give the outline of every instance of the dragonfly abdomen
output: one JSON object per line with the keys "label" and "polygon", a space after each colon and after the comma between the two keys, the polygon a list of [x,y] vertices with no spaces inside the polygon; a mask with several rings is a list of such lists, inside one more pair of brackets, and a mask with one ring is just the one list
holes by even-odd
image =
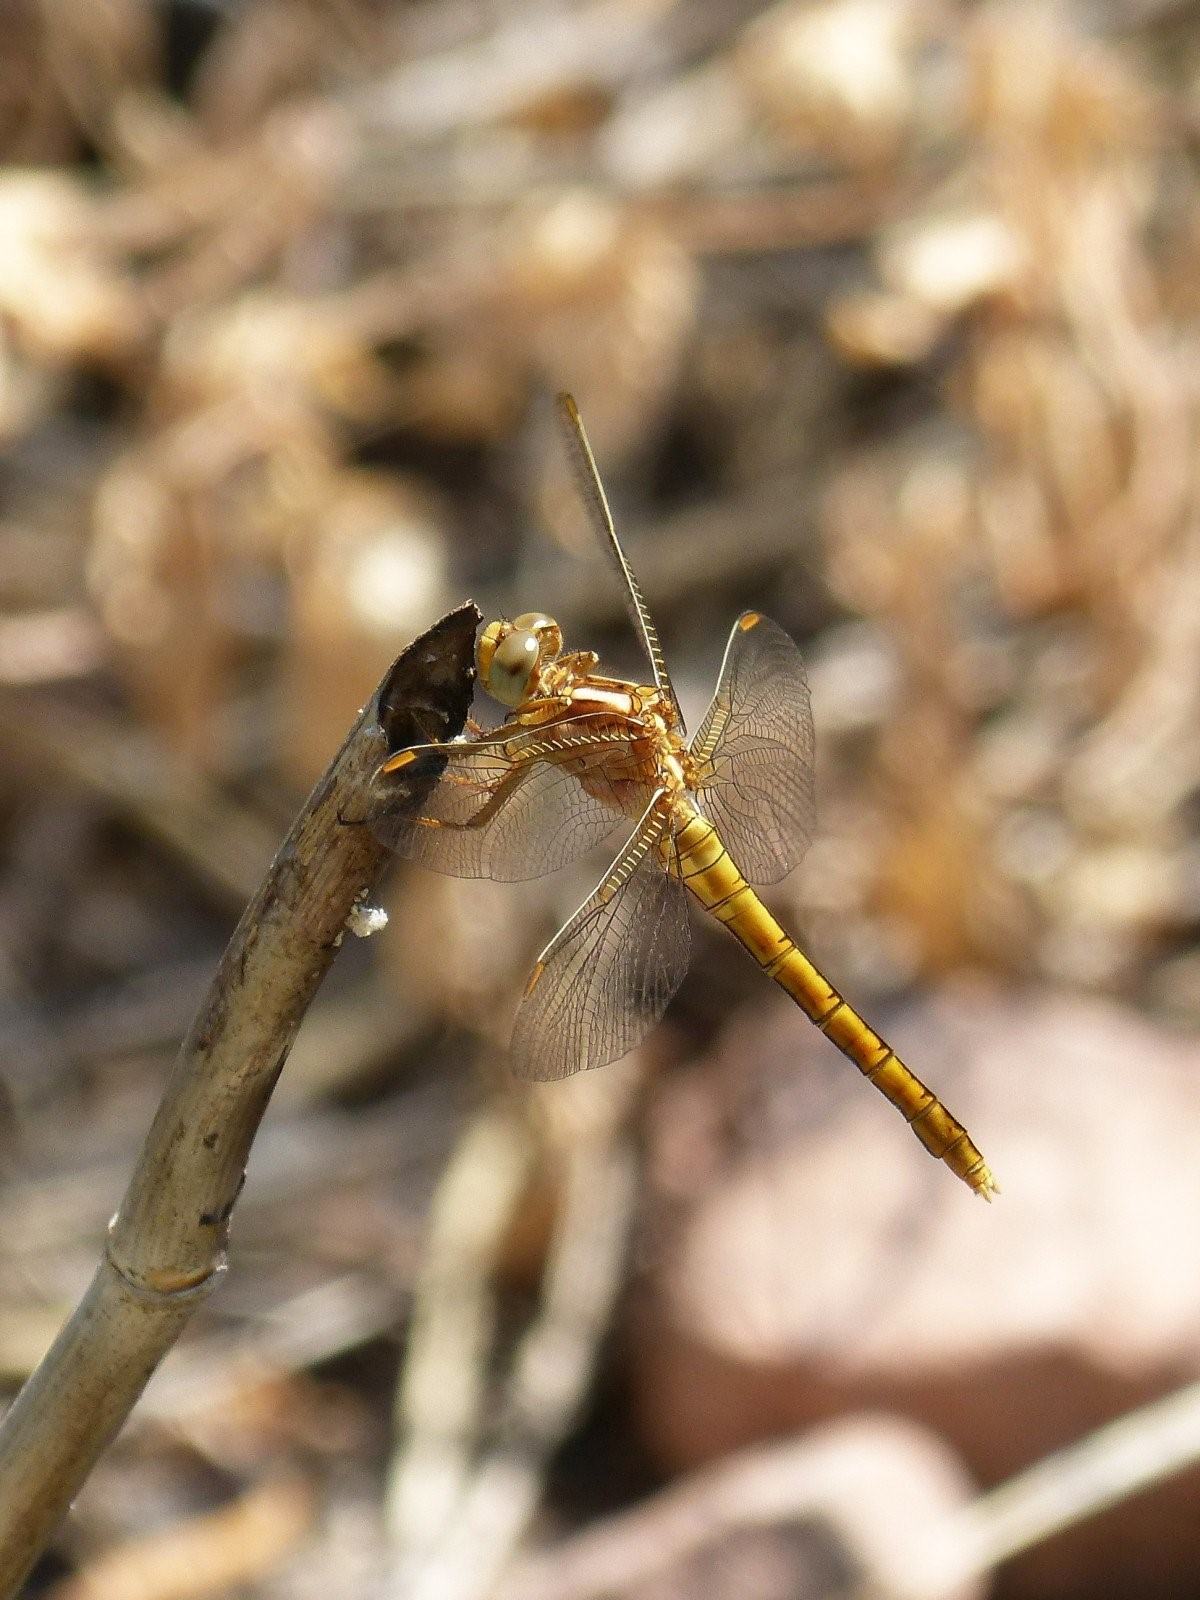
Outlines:
{"label": "dragonfly abdomen", "polygon": [[761,967],[904,1116],[926,1150],[949,1166],[973,1191],[990,1200],[997,1187],[985,1160],[962,1125],[804,955],[746,881],[711,824],[691,807],[679,802],[673,835],[674,857],[670,865],[707,911],[723,922]]}

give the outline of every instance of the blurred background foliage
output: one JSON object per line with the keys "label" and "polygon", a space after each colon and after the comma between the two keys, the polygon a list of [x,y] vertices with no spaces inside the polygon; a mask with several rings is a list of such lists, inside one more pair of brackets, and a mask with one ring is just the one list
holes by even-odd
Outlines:
{"label": "blurred background foliage", "polygon": [[[681,998],[636,1060],[593,1081],[520,1094],[502,1070],[505,1034],[532,956],[588,885],[589,871],[511,888],[395,872],[385,936],[346,952],[288,1067],[237,1214],[230,1278],[95,1477],[36,1584],[59,1595],[319,1594],[530,1595],[834,1594],[918,1529],[1054,1448],[1195,1374],[1200,1328],[1200,946],[1200,392],[1200,19],[1172,0],[968,4],[947,0],[173,0],[9,0],[0,37],[0,1018],[6,1235],[0,1243],[0,1367],[15,1387],[83,1286],[188,1015],[285,822],[399,646],[468,593],[491,615],[543,608],[619,670],[637,665],[619,596],[587,539],[551,430],[547,396],[574,391],[691,719],[704,707],[732,617],[752,604],[790,628],[809,656],[818,734],[819,841],[773,900],[822,964],[967,1122],[1006,1189],[990,1215],[973,1206],[719,935],[703,936]],[[786,1434],[801,1454],[763,1456],[798,1508],[746,1516],[757,1532],[666,1556],[642,1523],[613,1522],[598,1557],[504,1578],[441,1544],[537,1548],[726,1454]],[[1200,1590],[1195,1474],[1032,1549],[983,1585],[1003,1595],[1174,1594]],[[561,1315],[576,1332],[564,1389],[546,1352]],[[599,1271],[575,1321],[554,1284]],[[506,1461],[525,1488],[505,1499],[481,1468]],[[802,1485],[820,1479],[820,1539]]]}

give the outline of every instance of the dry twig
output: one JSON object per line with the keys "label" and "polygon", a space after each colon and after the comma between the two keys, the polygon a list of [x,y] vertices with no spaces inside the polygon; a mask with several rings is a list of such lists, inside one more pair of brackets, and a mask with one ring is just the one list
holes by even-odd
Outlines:
{"label": "dry twig", "polygon": [[528,1130],[501,1108],[483,1110],[460,1140],[439,1184],[433,1204],[420,1273],[414,1288],[414,1306],[396,1407],[399,1442],[388,1486],[387,1511],[393,1543],[417,1567],[446,1535],[470,1479],[473,1456],[486,1423],[486,1379],[496,1321],[491,1276],[515,1210],[528,1185],[538,1152]]}
{"label": "dry twig", "polygon": [[943,1600],[1004,1562],[1069,1527],[1191,1466],[1200,1458],[1200,1383],[1193,1383],[1160,1400],[1134,1410],[1067,1447],[1053,1453],[974,1501],[925,1538],[906,1566],[904,1582],[894,1579],[885,1590],[864,1590],[862,1600],[876,1600],[885,1591],[889,1600]]}
{"label": "dry twig", "polygon": [[535,1513],[551,1455],[566,1434],[583,1401],[620,1286],[637,1188],[636,1158],[620,1125],[583,1139],[566,1153],[564,1184],[537,1316],[521,1340],[505,1383],[495,1441],[462,1484],[456,1505],[432,1547],[409,1569],[407,1562],[394,1588],[419,1600],[483,1600],[492,1593]]}
{"label": "dry twig", "polygon": [[[415,1289],[411,1336],[396,1409],[400,1438],[391,1477],[388,1510],[396,1556],[391,1587],[417,1600],[477,1600],[491,1593],[537,1507],[549,1459],[581,1405],[620,1285],[636,1192],[636,1163],[625,1129],[638,1076],[614,1072],[602,1080],[584,1079],[533,1100],[534,1119],[520,1120],[504,1107],[483,1111],[464,1135],[439,1185],[422,1272]],[[547,1161],[562,1180],[539,1303],[493,1396],[488,1381],[500,1319],[491,1279],[527,1186]]]}
{"label": "dry twig", "polygon": [[350,825],[370,775],[386,750],[460,731],[469,704],[473,639],[479,613],[470,603],[457,609],[406,650],[377,689],[328,771],[315,787],[236,930],[205,1001],[186,1039],[124,1200],[110,1227],[104,1258],[83,1300],[0,1426],[0,1595],[14,1593],[98,1457],[119,1429],[152,1372],[222,1273],[229,1224],[251,1144],[301,1020],[339,946],[348,914],[382,869],[385,852],[366,828]]}

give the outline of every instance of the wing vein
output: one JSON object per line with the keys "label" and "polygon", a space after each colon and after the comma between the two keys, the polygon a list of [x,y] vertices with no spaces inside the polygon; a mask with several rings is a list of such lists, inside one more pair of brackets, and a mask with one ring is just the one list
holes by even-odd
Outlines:
{"label": "wing vein", "polygon": [[567,454],[573,467],[583,502],[606,553],[613,562],[625,588],[627,607],[651,669],[656,687],[670,700],[682,726],[683,720],[654,622],[639,586],[621,546],[603,485],[576,402],[570,394],[562,393],[556,399]]}

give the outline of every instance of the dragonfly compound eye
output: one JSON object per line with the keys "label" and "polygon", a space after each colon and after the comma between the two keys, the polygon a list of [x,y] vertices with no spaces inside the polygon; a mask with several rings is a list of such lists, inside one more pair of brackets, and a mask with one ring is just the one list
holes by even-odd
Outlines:
{"label": "dragonfly compound eye", "polygon": [[501,704],[511,708],[518,707],[531,691],[541,659],[542,651],[538,635],[526,629],[514,629],[497,642],[485,670],[481,672],[486,689]]}
{"label": "dragonfly compound eye", "polygon": [[534,633],[538,639],[542,663],[553,660],[562,652],[563,642],[561,630],[555,620],[543,613],[534,613],[530,612],[517,617],[513,623],[514,629]]}

